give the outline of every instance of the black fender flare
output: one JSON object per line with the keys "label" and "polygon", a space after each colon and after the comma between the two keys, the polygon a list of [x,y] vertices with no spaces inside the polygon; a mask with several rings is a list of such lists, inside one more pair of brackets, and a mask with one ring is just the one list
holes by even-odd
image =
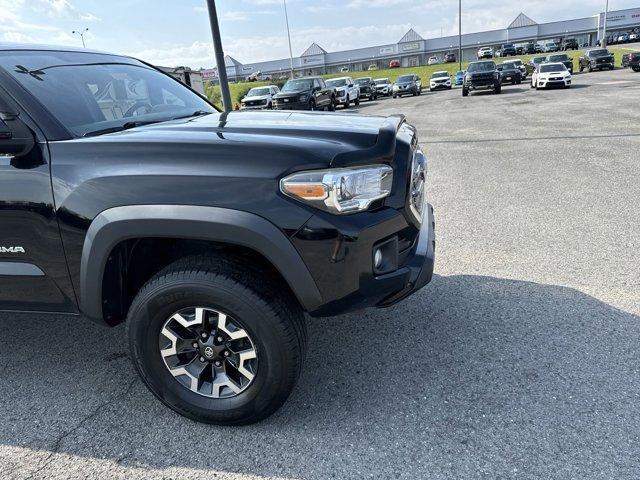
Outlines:
{"label": "black fender flare", "polygon": [[296,249],[286,236],[273,224],[260,216],[242,211],[216,207],[179,205],[136,205],[110,208],[97,215],[88,229],[82,250],[80,280],[80,308],[83,314],[95,320],[103,320],[102,303],[102,282],[108,257],[115,246],[125,240],[142,237],[179,238],[215,241],[249,248],[264,256],[280,273],[306,311],[313,311],[322,304],[322,297],[314,280]]}

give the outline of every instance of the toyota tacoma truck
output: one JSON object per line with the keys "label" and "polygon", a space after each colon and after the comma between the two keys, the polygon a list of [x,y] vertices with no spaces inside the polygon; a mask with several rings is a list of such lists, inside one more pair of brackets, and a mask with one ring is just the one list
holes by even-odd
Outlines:
{"label": "toyota tacoma truck", "polygon": [[134,58],[84,50],[0,44],[0,310],[72,314],[109,326],[126,323],[131,359],[145,385],[158,399],[178,413],[199,421],[229,426],[260,421],[278,409],[288,397],[300,373],[307,343],[306,316],[323,317],[370,307],[389,307],[419,290],[432,279],[435,246],[433,210],[425,197],[427,165],[415,129],[400,116],[374,117],[313,112],[243,111],[222,113],[200,95],[150,65]]}

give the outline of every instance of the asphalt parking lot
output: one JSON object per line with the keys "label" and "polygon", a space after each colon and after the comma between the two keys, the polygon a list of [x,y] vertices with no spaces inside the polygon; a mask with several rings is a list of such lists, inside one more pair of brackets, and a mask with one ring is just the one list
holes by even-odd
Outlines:
{"label": "asphalt parking lot", "polygon": [[359,112],[370,114],[404,113],[417,128],[430,161],[429,196],[436,211],[438,243],[436,278],[426,289],[394,308],[310,322],[310,348],[305,371],[290,401],[277,414],[261,424],[237,429],[200,425],[180,417],[159,404],[137,378],[128,358],[123,327],[108,330],[74,317],[2,314],[0,342],[0,478],[214,478],[218,479],[507,478],[638,478],[640,467],[640,74],[620,70],[576,75],[571,90],[534,91],[526,84],[504,87],[501,96],[477,93],[463,99],[460,89],[360,104]]}

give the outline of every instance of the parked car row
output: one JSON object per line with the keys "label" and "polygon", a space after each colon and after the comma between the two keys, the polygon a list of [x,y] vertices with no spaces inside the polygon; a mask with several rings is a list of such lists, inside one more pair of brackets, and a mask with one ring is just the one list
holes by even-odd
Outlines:
{"label": "parked car row", "polygon": [[[297,78],[287,81],[281,91],[275,85],[252,88],[242,101],[241,109],[251,109],[267,108],[298,110],[335,110],[336,106],[347,108],[365,99],[371,101],[383,96],[401,97],[407,95],[417,96],[422,93],[422,79],[416,74],[400,75],[393,84],[388,78],[361,77],[356,79],[346,76],[325,80],[320,77]],[[566,39],[560,45],[549,41],[545,48],[553,52],[547,55],[533,57],[526,65],[520,58],[511,58],[498,65],[493,59],[493,50],[489,47],[482,47],[477,54],[482,60],[470,63],[467,70],[460,70],[453,76],[447,71],[435,71],[428,80],[430,92],[452,89],[454,85],[462,87],[462,95],[467,96],[473,90],[490,89],[499,94],[503,84],[517,85],[531,75],[531,87],[537,89],[557,86],[570,87],[574,70],[574,61],[567,53],[556,53],[561,48],[573,48],[572,39]],[[614,68],[614,55],[605,48],[592,48],[578,58],[579,72]],[[640,52],[631,52],[622,58],[623,66],[640,72]],[[517,50],[514,44],[503,44],[497,54],[502,57],[513,55]]]}
{"label": "parked car row", "polygon": [[[607,44],[609,45],[622,44],[636,42],[640,41],[640,27],[637,27],[630,31],[615,32],[607,36]],[[598,41],[598,45],[600,45],[600,41]]]}

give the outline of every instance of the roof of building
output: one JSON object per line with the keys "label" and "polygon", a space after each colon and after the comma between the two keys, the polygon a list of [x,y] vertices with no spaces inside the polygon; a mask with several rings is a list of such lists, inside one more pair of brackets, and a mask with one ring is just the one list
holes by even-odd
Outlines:
{"label": "roof of building", "polygon": [[424,40],[424,38],[420,35],[412,28],[410,28],[405,34],[398,42],[399,43],[414,42]]}
{"label": "roof of building", "polygon": [[318,55],[322,55],[327,53],[324,49],[314,42],[301,54],[301,57]]}
{"label": "roof of building", "polygon": [[523,13],[520,13],[514,20],[507,28],[509,29],[523,27],[534,26],[539,24],[533,20],[529,17]]}

